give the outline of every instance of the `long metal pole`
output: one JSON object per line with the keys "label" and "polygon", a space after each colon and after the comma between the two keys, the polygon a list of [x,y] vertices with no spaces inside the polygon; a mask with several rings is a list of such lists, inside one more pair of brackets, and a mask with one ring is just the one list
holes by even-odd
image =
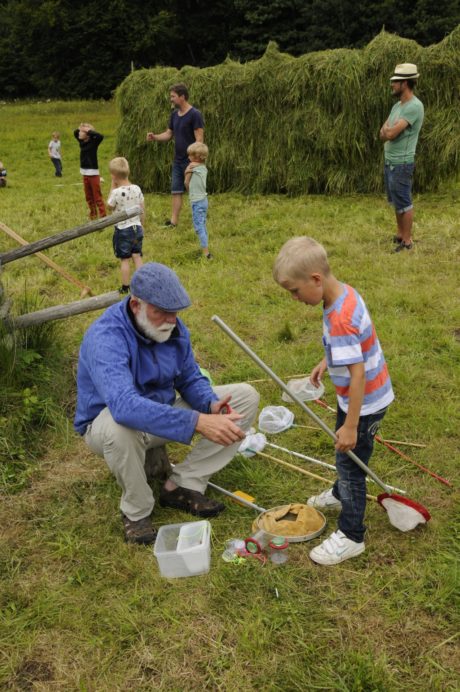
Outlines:
{"label": "long metal pole", "polygon": [[[315,422],[327,434],[336,442],[336,435],[314,412],[289,389],[286,385],[234,332],[215,314],[212,319],[233,341],[277,383],[280,388],[288,394]],[[391,489],[351,451],[345,452],[353,461],[383,489],[385,493],[391,495]]]}

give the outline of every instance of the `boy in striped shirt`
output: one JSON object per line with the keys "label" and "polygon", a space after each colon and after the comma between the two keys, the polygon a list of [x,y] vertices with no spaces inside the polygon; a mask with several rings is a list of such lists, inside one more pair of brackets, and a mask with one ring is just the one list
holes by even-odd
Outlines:
{"label": "boy in striped shirt", "polygon": [[364,518],[366,503],[366,475],[346,454],[350,449],[367,465],[372,454],[374,438],[388,406],[394,398],[390,377],[380,344],[364,301],[355,289],[341,282],[331,273],[325,249],[313,239],[304,236],[291,239],[282,246],[274,265],[273,274],[276,281],[289,292],[294,299],[309,305],[323,304],[323,343],[326,356],[313,370],[310,376],[312,383],[318,386],[326,368],[336,388],[337,398],[336,439],[336,463],[338,479],[332,488],[308,499],[309,506],[341,509],[337,531],[310,552],[311,559],[319,564],[332,565],[360,554],[365,550],[364,537]]}

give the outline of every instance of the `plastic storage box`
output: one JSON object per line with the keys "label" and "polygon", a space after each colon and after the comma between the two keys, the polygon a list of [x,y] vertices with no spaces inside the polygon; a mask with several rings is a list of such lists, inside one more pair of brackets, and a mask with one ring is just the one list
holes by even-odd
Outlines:
{"label": "plastic storage box", "polygon": [[210,523],[205,520],[180,524],[166,525],[159,528],[153,551],[158,563],[161,575],[168,578],[174,578],[199,575],[209,572],[210,566]]}

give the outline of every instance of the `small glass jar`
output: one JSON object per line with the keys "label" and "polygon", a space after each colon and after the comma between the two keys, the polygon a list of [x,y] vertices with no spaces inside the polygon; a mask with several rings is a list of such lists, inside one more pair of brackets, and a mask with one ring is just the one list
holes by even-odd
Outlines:
{"label": "small glass jar", "polygon": [[271,561],[275,564],[284,564],[288,559],[288,551],[287,551],[289,544],[287,540],[283,537],[279,536],[272,538],[268,545],[269,549],[269,556]]}
{"label": "small glass jar", "polygon": [[249,537],[245,539],[246,550],[252,554],[259,554],[263,552],[268,545],[270,541],[270,536],[265,531],[259,530]]}

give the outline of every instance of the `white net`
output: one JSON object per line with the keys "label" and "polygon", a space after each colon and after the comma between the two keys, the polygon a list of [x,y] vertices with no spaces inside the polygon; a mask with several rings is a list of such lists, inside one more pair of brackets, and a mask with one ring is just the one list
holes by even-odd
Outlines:
{"label": "white net", "polygon": [[[318,388],[313,385],[309,377],[299,379],[293,379],[287,382],[287,388],[291,391],[302,401],[312,401],[321,398],[325,390],[323,385],[321,382]],[[287,393],[283,391],[282,396],[282,400],[286,402],[293,402],[293,400]]]}
{"label": "white net", "polygon": [[411,531],[420,524],[424,524],[428,521],[430,517],[426,509],[422,506],[406,498],[388,495],[381,495],[378,499],[387,512],[390,523],[396,528],[403,532]]}
{"label": "white net", "polygon": [[262,433],[248,433],[238,449],[238,452],[248,457],[254,456],[258,452],[263,451],[267,443],[266,436]]}
{"label": "white net", "polygon": [[262,409],[260,413],[258,422],[260,430],[266,433],[278,433],[288,429],[292,426],[294,420],[294,416],[293,412],[283,406],[269,406]]}

